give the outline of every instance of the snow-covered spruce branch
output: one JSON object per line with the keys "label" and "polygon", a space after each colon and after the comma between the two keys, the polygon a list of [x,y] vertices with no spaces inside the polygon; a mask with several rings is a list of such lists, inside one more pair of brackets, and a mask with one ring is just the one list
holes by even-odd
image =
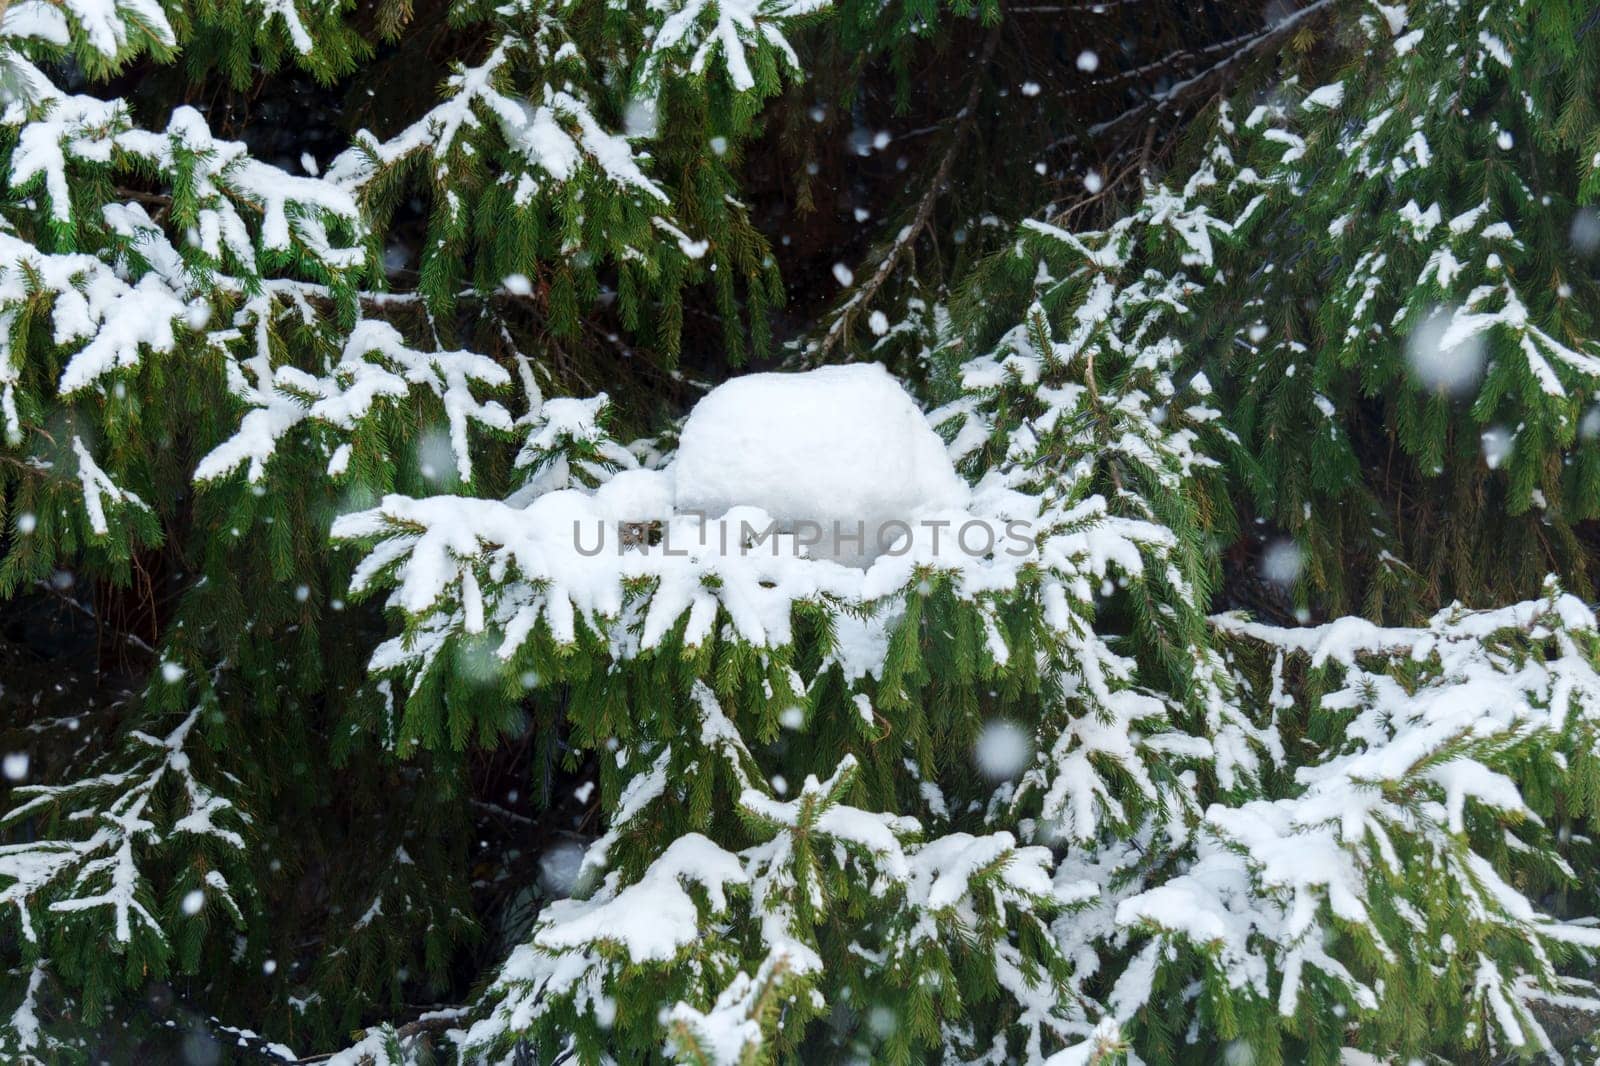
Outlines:
{"label": "snow-covered spruce branch", "polygon": [[[641,195],[650,203],[632,260],[664,232],[688,260],[704,255],[707,246],[670,221],[665,192],[643,172],[648,155],[601,125],[580,91],[548,89],[543,106],[525,106],[503,70],[513,52],[535,55],[555,73],[579,68],[559,22],[550,19],[534,39],[504,36],[481,65],[463,69],[450,84],[451,98],[384,146],[368,139],[338,158],[322,178],[293,176],[252,159],[240,143],[215,140],[197,111],[179,107],[163,134],[134,128],[123,103],[63,93],[23,53],[8,53],[23,88],[6,117],[20,132],[8,177],[20,189],[38,188],[49,225],[97,232],[103,245],[98,252],[48,253],[31,240],[0,229],[6,268],[0,268],[0,316],[11,323],[39,296],[48,298],[54,341],[70,352],[54,393],[75,399],[157,354],[188,356],[224,351],[229,387],[244,403],[244,426],[200,463],[195,477],[206,483],[246,465],[250,481],[259,481],[282,436],[308,420],[340,431],[324,450],[331,474],[341,474],[350,460],[351,440],[374,422],[374,400],[391,406],[412,388],[431,390],[445,407],[458,474],[469,480],[465,425],[469,418],[503,432],[511,421],[499,404],[476,401],[466,383],[501,385],[506,373],[487,359],[467,352],[422,354],[385,327],[366,323],[344,339],[344,360],[322,372],[280,365],[279,319],[317,333],[320,314],[308,301],[326,296],[338,310],[435,301],[437,297],[362,293],[352,284],[365,262],[366,221],[357,202],[369,185],[415,154],[431,155],[443,175],[489,147],[481,142],[485,119],[529,167],[512,196],[522,206],[569,193],[597,212],[589,169],[613,185],[620,203]],[[816,9],[812,4],[745,10],[731,5],[692,5],[669,17],[674,33],[655,39],[654,84],[669,76],[675,44],[696,40],[701,17],[714,15],[715,31],[699,45],[693,73],[700,76],[707,49],[718,50],[741,92],[746,71],[770,67],[770,53],[794,62],[778,27]],[[75,449],[90,534],[104,538],[116,524],[107,511],[139,501],[120,468],[95,458],[95,433]],[[43,382],[29,379],[18,356],[29,340],[9,329],[0,339],[0,422],[11,442],[21,442],[28,414],[51,400]],[[159,13],[84,9],[72,18],[108,20],[90,35],[110,61],[149,19],[156,39],[171,44],[174,30]],[[106,169],[164,189],[153,194],[118,186],[120,201],[75,212],[68,185]],[[10,19],[6,44],[31,35],[59,44],[77,24]],[[272,6],[301,47],[305,28],[292,5]],[[386,370],[374,371],[379,333]],[[393,372],[396,352],[411,360]],[[232,321],[207,330],[218,315]]]}
{"label": "snow-covered spruce branch", "polygon": [[[39,959],[24,968],[25,980],[23,992],[4,1028],[0,1028],[0,1050],[20,1066],[47,1066],[66,1049],[63,1043],[45,1029],[40,1018],[42,993],[48,976],[48,959]],[[0,5],[0,17],[3,17],[3,5]]]}
{"label": "snow-covered spruce branch", "polygon": [[[272,366],[267,319],[274,313],[270,300],[262,299],[242,309],[237,319],[243,327],[238,332],[246,344],[253,340],[256,350],[247,359],[227,362],[230,388],[248,406],[237,433],[200,461],[193,476],[201,483],[223,477],[246,465],[249,482],[258,482],[284,436],[305,422],[320,423],[343,435],[353,435],[363,421],[371,419],[376,405],[407,400],[414,390],[424,389],[436,398],[446,417],[449,444],[461,481],[471,482],[472,471],[468,433],[471,424],[503,432],[512,430],[512,417],[497,401],[480,401],[473,392],[509,385],[511,374],[488,357],[465,351],[420,351],[408,346],[395,328],[375,320],[360,321],[347,335],[342,356],[325,375],[312,375],[291,366]],[[334,447],[327,473],[336,478],[348,469],[353,445],[347,441]]]}
{"label": "snow-covered spruce branch", "polygon": [[[906,515],[904,544],[863,567],[803,555],[791,531],[750,546],[751,536],[794,520],[782,511],[782,478],[751,486],[751,499],[770,498],[771,512],[754,503],[709,520],[695,505],[708,489],[685,479],[683,459],[672,469],[612,469],[629,459],[615,444],[595,449],[601,432],[582,425],[593,405],[557,432],[549,422],[533,436],[538,471],[560,463],[559,445],[585,452],[561,470],[581,467],[594,488],[556,484],[528,501],[388,498],[375,510],[339,519],[334,536],[376,544],[353,578],[358,592],[382,581],[396,586],[389,602],[409,620],[407,632],[379,649],[373,667],[420,675],[453,635],[497,634],[497,656],[510,661],[537,626],[558,644],[571,644],[583,629],[609,635],[624,658],[652,649],[670,634],[690,647],[704,641],[724,614],[740,639],[760,648],[788,646],[795,606],[808,600],[853,608],[837,624],[861,631],[840,642],[833,656],[850,678],[864,676],[899,612],[872,608],[901,599],[928,574],[943,572],[961,597],[980,605],[1013,591],[1034,587],[1055,633],[1077,637],[1084,632],[1069,604],[1112,572],[1140,573],[1147,553],[1160,553],[1171,540],[1155,523],[1107,515],[1104,499],[1068,497],[1051,503],[1006,486],[1002,477],[983,481],[971,489],[949,482],[949,505]],[[621,527],[656,525],[660,542],[595,548],[594,541]],[[968,541],[995,547],[991,553],[967,553],[955,543],[960,530],[970,526]],[[991,619],[989,644],[996,661],[1006,660],[1005,644]],[[1029,533],[1004,551],[1009,522]],[[883,504],[864,501],[866,518],[878,518]],[[567,410],[566,401],[550,402],[551,418]],[[862,370],[876,381],[882,372]]]}
{"label": "snow-covered spruce branch", "polygon": [[[1548,598],[1493,611],[1446,610],[1421,629],[1387,630],[1352,618],[1309,630],[1283,630],[1222,616],[1214,623],[1244,646],[1264,646],[1270,662],[1269,700],[1282,717],[1299,719],[1312,754],[1297,771],[1290,796],[1210,807],[1201,823],[1195,860],[1180,876],[1120,901],[1117,923],[1157,934],[1141,958],[1159,968],[1163,941],[1189,944],[1215,978],[1260,1009],[1304,1026],[1330,997],[1359,1025],[1373,1027],[1376,1047],[1389,1038],[1379,1000],[1400,995],[1420,1006],[1435,1002],[1495,1048],[1555,1050],[1535,1017],[1536,1005],[1553,993],[1596,1000],[1596,989],[1565,975],[1558,963],[1572,949],[1600,949],[1600,936],[1588,922],[1564,921],[1543,912],[1538,886],[1573,880],[1563,819],[1589,814],[1556,812],[1514,777],[1531,761],[1554,761],[1560,773],[1593,775],[1600,713],[1599,635],[1590,609],[1552,586]],[[1432,871],[1425,885],[1408,876],[1418,868]],[[1449,976],[1442,985],[1420,977],[1430,972]],[[1310,668],[1312,675],[1298,684],[1289,677]]]}
{"label": "snow-covered spruce branch", "polygon": [[777,89],[780,69],[799,75],[804,74],[799,59],[783,33],[792,25],[831,6],[829,0],[685,0],[680,5],[660,5],[668,14],[652,37],[641,66],[640,83],[645,88],[658,88],[664,75],[672,66],[693,75],[704,75],[712,56],[719,57],[732,88],[740,93],[758,90],[767,95]]}
{"label": "snow-covered spruce branch", "polygon": [[[1030,1056],[1037,1060],[1042,1040],[1083,1036],[1083,1022],[1062,1011],[1047,971],[1019,955],[1014,938],[1063,904],[1047,874],[1051,856],[1044,848],[1018,848],[1008,832],[980,838],[958,833],[915,844],[921,830],[915,820],[863,811],[843,802],[859,768],[848,756],[827,782],[808,777],[793,800],[777,801],[765,781],[752,781],[740,798],[740,813],[760,842],[734,855],[698,833],[677,838],[633,881],[612,870],[591,897],[554,905],[542,915],[529,944],[517,949],[487,994],[490,1013],[467,1030],[465,1047],[487,1053],[524,1038],[546,1053],[570,1053],[617,1020],[615,1000],[645,971],[665,967],[696,973],[662,1024],[669,1046],[687,1060],[731,1065],[764,1048],[777,1007],[798,1021],[826,1005],[814,984],[840,945],[832,944],[830,910],[844,903],[844,879],[872,881],[882,919],[872,940],[848,945],[879,984],[879,996],[901,987],[947,1012],[961,1007],[918,976],[932,969],[953,977],[952,966],[985,966],[1019,1008]],[[639,833],[651,801],[669,791],[665,753],[652,772],[634,779],[609,832],[585,862],[598,875],[619,836]],[[741,969],[738,941],[707,934],[708,923],[733,909],[761,929],[754,969]],[[704,732],[728,737],[732,725],[703,686],[698,696]],[[735,759],[734,773],[744,777],[749,753],[737,741],[720,756]],[[939,1041],[937,1029],[897,1037]],[[685,889],[691,883],[704,888],[703,905]]]}
{"label": "snow-covered spruce branch", "polygon": [[155,947],[157,959],[165,954],[169,938],[156,901],[178,886],[152,886],[143,866],[152,857],[191,848],[209,858],[177,877],[197,904],[184,903],[182,920],[191,920],[212,902],[241,925],[244,918],[220,863],[232,856],[242,858],[249,819],[233,802],[197,777],[187,746],[202,711],[197,707],[161,738],[137,731],[128,734],[132,757],[124,767],[60,786],[25,786],[16,790],[22,802],[6,814],[7,825],[35,818],[68,832],[24,843],[0,845],[0,905],[14,908],[22,935],[28,943],[39,943],[42,930],[51,941],[65,934],[75,919],[103,909],[111,914],[113,940],[124,950],[137,939]]}

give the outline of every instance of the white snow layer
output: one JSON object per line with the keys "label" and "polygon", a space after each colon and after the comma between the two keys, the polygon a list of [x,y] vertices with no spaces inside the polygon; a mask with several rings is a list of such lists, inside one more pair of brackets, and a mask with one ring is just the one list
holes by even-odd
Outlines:
{"label": "white snow layer", "polygon": [[[675,467],[678,508],[718,517],[739,506],[760,507],[787,533],[806,521],[819,525],[823,540],[811,554],[859,565],[880,555],[879,531],[891,522],[908,522],[922,512],[964,507],[968,488],[955,472],[943,444],[911,397],[881,365],[860,363],[790,374],[766,373],[739,377],[712,390],[693,410],[682,432]],[[833,535],[836,527],[851,535],[865,528],[863,543]]]}

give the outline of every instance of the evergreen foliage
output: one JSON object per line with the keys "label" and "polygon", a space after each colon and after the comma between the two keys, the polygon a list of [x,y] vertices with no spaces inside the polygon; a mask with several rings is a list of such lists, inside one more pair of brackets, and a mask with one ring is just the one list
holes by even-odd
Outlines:
{"label": "evergreen foliage", "polygon": [[[0,0],[0,601],[14,617],[58,599],[107,629],[131,692],[102,710],[41,704],[47,681],[0,677],[8,799],[0,848],[0,1055],[34,1063],[167,1059],[198,1043],[245,1061],[438,1062],[1336,1063],[1564,1058],[1600,1015],[1594,837],[1600,814],[1600,626],[1590,605],[1600,481],[1596,253],[1600,248],[1600,40],[1581,4],[1523,1],[1213,5],[1136,33],[1095,5],[1041,12],[992,0],[657,0],[351,4],[336,0]],[[792,468],[748,472],[739,506],[708,517],[687,505],[693,398],[755,363],[831,389],[912,389],[927,410],[881,411],[886,454],[829,452],[844,428],[821,404],[783,451],[895,509],[908,483],[954,486],[855,560],[804,550],[804,484]],[[762,170],[808,159],[838,113],[860,118],[852,151],[886,151],[868,116],[943,108],[882,210],[817,287],[776,234],[770,200],[816,209],[815,174],[763,187]],[[315,109],[368,94],[347,144],[330,147]],[[751,402],[723,432],[754,442],[784,414]],[[1241,588],[1261,550],[1265,600]]]}

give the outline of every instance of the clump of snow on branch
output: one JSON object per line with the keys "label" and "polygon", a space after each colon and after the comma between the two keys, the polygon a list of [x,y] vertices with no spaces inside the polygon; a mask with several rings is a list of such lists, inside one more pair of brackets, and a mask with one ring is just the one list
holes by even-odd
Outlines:
{"label": "clump of snow on branch", "polygon": [[[822,550],[845,562],[868,562],[893,545],[881,543],[887,523],[909,524],[921,510],[962,508],[969,489],[955,474],[943,445],[909,395],[880,365],[863,365],[823,368],[802,374],[757,374],[736,378],[712,391],[698,403],[682,429],[673,466],[677,507],[720,518],[736,507],[757,507],[770,514],[783,532],[794,533],[798,523],[812,523],[822,530]],[[836,542],[839,530],[859,536],[849,551]]]}

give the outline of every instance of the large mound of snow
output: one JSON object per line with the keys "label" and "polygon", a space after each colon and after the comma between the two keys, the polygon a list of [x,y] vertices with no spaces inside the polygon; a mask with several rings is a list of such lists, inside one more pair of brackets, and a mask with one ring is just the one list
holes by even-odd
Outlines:
{"label": "large mound of snow", "polygon": [[[714,389],[694,407],[682,432],[675,464],[677,507],[719,517],[737,506],[761,508],[785,531],[813,522],[825,532],[811,554],[857,565],[879,555],[878,531],[895,522],[909,522],[919,513],[964,507],[969,489],[954,470],[943,443],[903,387],[878,364],[825,367],[804,373],[762,373],[736,378]],[[865,544],[834,540],[834,528],[851,533],[865,529]]]}

